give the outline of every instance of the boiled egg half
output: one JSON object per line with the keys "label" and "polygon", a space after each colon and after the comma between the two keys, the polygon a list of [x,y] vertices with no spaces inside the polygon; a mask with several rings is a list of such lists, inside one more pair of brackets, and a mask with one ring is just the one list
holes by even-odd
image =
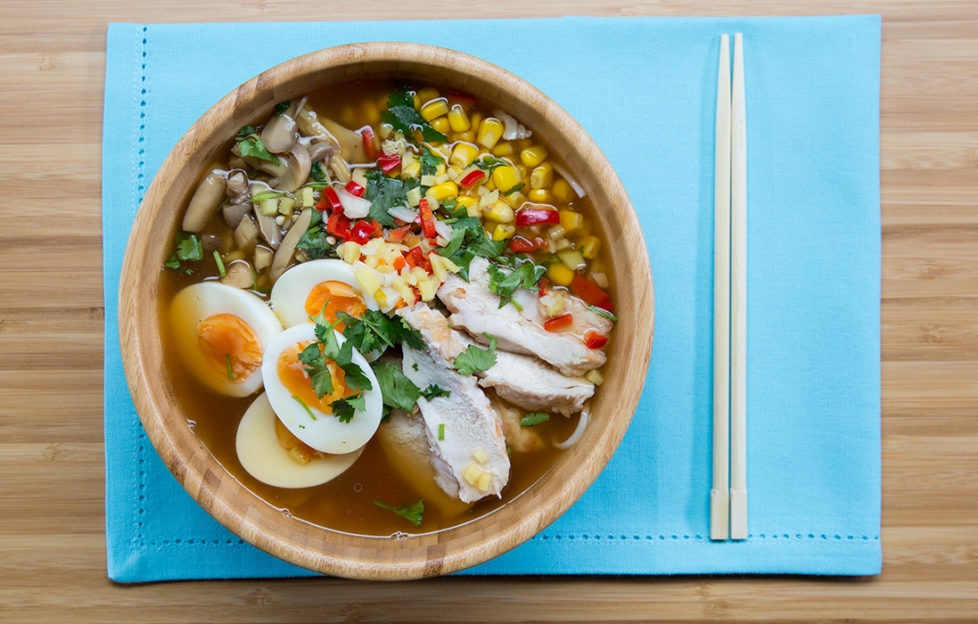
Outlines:
{"label": "boiled egg half", "polygon": [[[289,328],[274,337],[266,349],[261,368],[269,403],[279,419],[294,436],[315,450],[331,454],[347,454],[363,447],[375,433],[382,416],[382,395],[376,378],[363,356],[354,349],[352,353],[352,362],[358,366],[370,382],[371,390],[363,390],[364,408],[356,410],[350,422],[343,422],[333,414],[330,405],[333,401],[352,395],[354,391],[345,383],[345,373],[336,363],[327,359],[326,363],[331,373],[333,392],[317,398],[304,364],[298,359],[299,353],[316,341],[314,322]],[[332,330],[340,346],[346,340],[340,333]]]}
{"label": "boiled egg half", "polygon": [[240,421],[236,435],[236,450],[239,461],[246,471],[261,482],[280,488],[300,488],[316,486],[334,479],[350,467],[361,456],[362,448],[344,455],[329,455],[317,452],[303,443],[291,434],[278,419],[264,392],[250,406]]}
{"label": "boiled egg half", "polygon": [[[270,295],[271,304],[285,328],[308,323],[310,319],[322,313],[331,323],[336,320],[337,312],[342,311],[359,319],[367,309],[379,309],[376,301],[364,292],[356,280],[352,266],[339,259],[320,259],[299,264],[286,271],[275,283]],[[344,327],[340,323],[337,327],[341,332]]]}
{"label": "boiled egg half", "polygon": [[264,302],[252,293],[214,281],[207,281],[188,286],[178,293],[170,307],[170,318],[176,346],[183,360],[196,378],[212,390],[230,396],[241,397],[253,394],[262,384],[261,366],[265,349],[282,328],[276,316]]}

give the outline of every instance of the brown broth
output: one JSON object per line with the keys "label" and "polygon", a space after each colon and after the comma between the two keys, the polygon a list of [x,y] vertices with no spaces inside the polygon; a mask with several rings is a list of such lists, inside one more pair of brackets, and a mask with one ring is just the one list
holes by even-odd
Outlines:
{"label": "brown broth", "polygon": [[[183,416],[216,459],[244,486],[271,505],[307,522],[339,531],[362,535],[387,536],[397,533],[427,533],[459,525],[491,512],[511,501],[538,480],[562,454],[551,445],[540,451],[512,452],[510,479],[500,499],[490,496],[474,504],[459,516],[445,516],[436,504],[426,501],[423,521],[418,527],[388,510],[375,506],[373,500],[394,506],[414,503],[421,495],[392,468],[376,440],[369,441],[362,455],[350,469],[331,481],[319,486],[299,489],[287,489],[270,486],[255,479],[243,469],[236,455],[235,438],[239,421],[257,394],[247,398],[232,398],[214,392],[195,379],[187,368],[180,365],[180,358],[174,346],[167,308],[174,297],[185,286],[218,276],[217,264],[207,251],[193,275],[167,270],[162,278],[159,314],[165,361]],[[393,81],[373,80],[350,82],[318,90],[309,95],[309,103],[321,116],[330,117],[353,129],[369,124],[375,127],[379,122],[379,108],[394,85]],[[584,214],[584,228],[567,237],[575,246],[583,235],[594,232],[604,242],[589,198],[575,199],[567,203],[550,202],[558,208],[570,208]],[[577,417],[552,416],[550,420],[535,427],[545,441],[553,442],[565,440],[576,429]],[[231,230],[220,218],[214,218],[204,233],[230,240]],[[607,266],[608,245],[603,245],[591,267]],[[492,106],[476,107],[485,115],[491,114]],[[535,137],[521,143],[521,148],[538,141]],[[259,280],[258,287],[265,290],[271,285]],[[214,163],[219,167],[226,167],[226,163]]]}

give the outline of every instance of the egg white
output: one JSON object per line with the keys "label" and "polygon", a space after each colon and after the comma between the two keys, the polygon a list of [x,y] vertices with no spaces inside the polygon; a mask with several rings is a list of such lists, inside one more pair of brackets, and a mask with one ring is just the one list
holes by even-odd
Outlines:
{"label": "egg white", "polygon": [[[277,335],[265,349],[262,370],[265,388],[270,404],[281,421],[296,437],[314,449],[331,454],[344,454],[353,452],[366,444],[376,431],[382,416],[382,397],[377,380],[363,356],[354,349],[352,353],[352,361],[359,366],[371,383],[372,389],[364,391],[365,409],[356,411],[350,422],[344,423],[331,414],[325,414],[309,405],[315,419],[293,398],[292,394],[279,380],[277,369],[278,358],[284,350],[296,344],[315,340],[315,324],[309,323],[289,328]],[[345,337],[333,330],[340,346],[345,342]]]}
{"label": "egg white", "polygon": [[236,435],[236,450],[239,461],[246,471],[261,482],[280,488],[300,488],[316,486],[334,479],[350,467],[361,456],[362,448],[344,455],[331,455],[325,458],[313,458],[308,464],[301,464],[294,460],[279,442],[275,429],[276,416],[264,392],[250,406],[239,423]]}
{"label": "egg white", "polygon": [[310,293],[315,286],[325,281],[336,281],[350,285],[360,297],[368,309],[377,310],[379,306],[372,297],[364,292],[355,278],[352,266],[339,259],[321,259],[298,264],[287,271],[275,282],[270,295],[270,303],[285,328],[308,323],[309,319],[305,306]]}
{"label": "egg white", "polygon": [[211,316],[224,313],[236,315],[250,326],[257,336],[264,352],[274,336],[282,332],[282,326],[273,312],[262,300],[252,293],[214,281],[206,281],[189,286],[180,291],[171,303],[170,316],[176,346],[184,362],[198,380],[214,391],[236,397],[250,396],[262,386],[261,366],[257,368],[244,379],[229,380],[227,375],[215,370],[201,350],[197,331],[198,323]]}

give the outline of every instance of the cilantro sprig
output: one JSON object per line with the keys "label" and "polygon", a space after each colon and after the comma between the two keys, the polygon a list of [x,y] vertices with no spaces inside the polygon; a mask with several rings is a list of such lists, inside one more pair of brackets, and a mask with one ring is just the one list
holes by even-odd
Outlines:
{"label": "cilantro sprig", "polygon": [[[176,239],[175,251],[164,263],[164,267],[176,270],[181,269],[181,262],[200,261],[203,257],[203,249],[201,240],[194,234],[183,232],[178,232]],[[192,273],[193,269],[187,267],[183,267],[184,272],[188,274]]]}
{"label": "cilantro sprig", "polygon": [[407,504],[397,507],[391,506],[379,501],[373,501],[374,505],[390,511],[404,518],[416,526],[420,526],[423,517],[424,507],[424,500],[420,498],[417,502],[409,506]]}
{"label": "cilantro sprig", "polygon": [[378,170],[371,170],[366,173],[367,183],[365,198],[371,201],[371,206],[369,212],[369,218],[377,221],[382,225],[391,227],[395,225],[395,218],[388,213],[389,209],[395,206],[403,206],[408,204],[407,192],[418,186],[421,182],[416,178],[409,178],[402,180],[398,178],[388,176]]}
{"label": "cilantro sprig", "polygon": [[415,135],[415,130],[419,131],[424,141],[435,142],[447,142],[447,137],[433,128],[414,107],[414,98],[405,85],[401,85],[389,95],[386,110],[381,112],[381,117],[383,121],[390,124],[396,130],[401,131],[405,138],[415,145],[419,144]]}
{"label": "cilantro sprig", "polygon": [[402,318],[396,317],[391,318],[376,310],[366,310],[363,316],[358,319],[340,311],[337,316],[344,324],[343,336],[361,353],[369,353],[375,351],[382,351],[404,343],[415,349],[422,349],[425,345],[424,339],[418,331],[408,326]]}
{"label": "cilantro sprig", "polygon": [[420,166],[422,175],[431,175],[436,173],[438,166],[444,162],[444,158],[432,152],[427,145],[421,145],[421,154],[419,158]]}
{"label": "cilantro sprig", "polygon": [[253,157],[270,162],[277,165],[280,164],[279,159],[268,151],[261,140],[254,126],[249,125],[242,128],[236,136],[235,139],[238,143],[240,154],[242,158],[249,157]]}
{"label": "cilantro sprig", "polygon": [[511,301],[518,309],[522,310],[521,306],[511,297],[518,288],[534,288],[542,277],[546,276],[546,268],[528,260],[521,263],[515,270],[508,272],[502,270],[498,265],[490,263],[489,268],[490,278],[489,289],[500,297],[499,309]]}
{"label": "cilantro sprig", "polygon": [[454,368],[462,375],[471,375],[475,373],[487,370],[496,364],[496,348],[497,342],[496,338],[486,333],[483,334],[490,340],[489,348],[481,348],[474,345],[469,345],[464,352],[460,353],[453,361]]}
{"label": "cilantro sprig", "polygon": [[550,416],[548,413],[542,412],[530,412],[521,418],[520,423],[521,427],[527,427],[539,425],[549,420]]}
{"label": "cilantro sprig", "polygon": [[422,390],[409,379],[395,364],[377,361],[373,364],[372,368],[382,394],[384,405],[390,408],[395,408],[407,412],[412,411],[419,398],[423,397],[428,400],[441,396],[450,396],[451,392],[432,383]]}

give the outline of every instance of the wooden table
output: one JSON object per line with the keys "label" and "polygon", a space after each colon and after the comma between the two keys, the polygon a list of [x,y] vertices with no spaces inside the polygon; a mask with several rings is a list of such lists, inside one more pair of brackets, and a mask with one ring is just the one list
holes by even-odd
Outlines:
{"label": "wooden table", "polygon": [[[978,290],[978,6],[974,0],[785,3],[778,1],[630,3],[542,0],[538,3],[504,0],[482,4],[479,13],[458,2],[431,0],[423,16],[407,4],[339,0],[335,2],[190,2],[7,0],[0,5],[0,268],[0,621],[62,622],[297,621],[606,621],[663,619],[690,621],[974,621],[978,616]],[[861,580],[793,578],[447,578],[409,584],[371,584],[332,579],[174,583],[127,587],[108,582],[105,572],[102,406],[102,301],[100,227],[100,164],[105,32],[107,22],[429,18],[594,15],[838,14],[851,11],[884,15],[881,119],[882,219],[883,575]]]}

